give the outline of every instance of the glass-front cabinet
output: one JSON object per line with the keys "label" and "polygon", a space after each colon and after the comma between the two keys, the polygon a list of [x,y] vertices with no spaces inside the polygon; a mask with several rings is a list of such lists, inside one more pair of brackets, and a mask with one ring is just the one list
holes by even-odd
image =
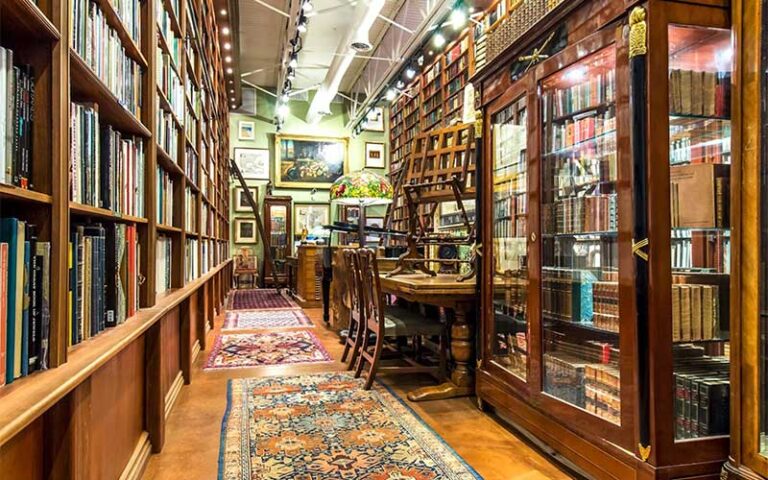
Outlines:
{"label": "glass-front cabinet", "polygon": [[264,260],[263,280],[266,285],[273,285],[276,280],[279,285],[287,283],[287,271],[286,258],[292,254],[292,246],[290,230],[291,224],[292,197],[286,196],[266,196],[264,202],[264,223],[266,236],[269,240],[269,250],[274,262],[274,276],[273,272],[273,265]]}

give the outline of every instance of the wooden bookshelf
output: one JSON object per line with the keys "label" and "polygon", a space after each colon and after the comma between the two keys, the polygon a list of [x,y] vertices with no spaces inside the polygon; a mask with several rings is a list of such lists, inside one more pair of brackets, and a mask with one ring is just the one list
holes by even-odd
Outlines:
{"label": "wooden bookshelf", "polygon": [[[139,109],[135,113],[126,108],[107,84],[75,49],[71,34],[74,0],[4,0],[0,5],[0,46],[13,50],[17,62],[31,65],[35,90],[29,190],[0,183],[0,217],[15,217],[35,225],[38,239],[51,245],[49,369],[28,374],[0,388],[0,465],[7,478],[118,478],[126,472],[144,467],[131,464],[132,453],[148,447],[158,453],[163,447],[167,396],[178,374],[189,384],[193,353],[206,349],[206,337],[216,312],[221,312],[232,274],[228,248],[229,228],[227,195],[229,136],[227,92],[213,0],[180,0],[176,12],[172,0],[142,0],[136,9],[140,35],[137,39],[111,0],[94,0],[125,52],[141,68]],[[122,323],[70,347],[69,264],[70,233],[74,224],[96,224],[123,224],[136,230],[139,254],[138,310]],[[71,118],[70,102],[93,105],[101,125],[109,125],[124,135],[139,139],[144,158],[142,216],[126,215],[100,206],[72,201],[70,180]],[[162,35],[156,16],[158,10],[168,12],[171,32],[181,40],[182,50],[171,67],[178,76],[184,109],[193,114],[178,116],[156,80],[163,64],[157,49],[170,55],[173,45]],[[156,295],[156,243],[158,236],[172,238],[172,289]],[[157,143],[158,109],[170,111],[178,134],[178,155],[175,162]],[[174,180],[172,218],[162,225],[158,220],[156,183],[158,166]],[[89,408],[110,398],[114,405],[100,414]],[[104,470],[94,462],[99,458],[110,458],[111,465]],[[187,165],[187,151],[198,160]],[[186,129],[184,122],[196,122],[195,128]]]}

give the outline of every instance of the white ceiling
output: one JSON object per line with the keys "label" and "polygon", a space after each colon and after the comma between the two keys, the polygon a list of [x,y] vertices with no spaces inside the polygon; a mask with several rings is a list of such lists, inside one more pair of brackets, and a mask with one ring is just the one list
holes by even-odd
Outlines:
{"label": "white ceiling", "polygon": [[[280,73],[279,66],[283,50],[287,48],[285,34],[289,19],[259,3],[265,3],[284,12],[289,12],[290,0],[239,0],[240,27],[240,69],[242,73],[256,72],[242,77],[245,81],[264,87],[275,87]],[[303,36],[303,49],[299,55],[297,74],[293,86],[294,90],[312,87],[322,82],[340,42],[350,28],[356,4],[354,0],[313,0],[314,10],[311,14],[307,31]],[[347,93],[369,60],[356,57],[344,78],[339,89]],[[369,37],[375,48],[391,24],[379,18],[372,27]],[[392,19],[406,0],[387,0],[381,15]],[[389,66],[391,62],[371,59]]]}

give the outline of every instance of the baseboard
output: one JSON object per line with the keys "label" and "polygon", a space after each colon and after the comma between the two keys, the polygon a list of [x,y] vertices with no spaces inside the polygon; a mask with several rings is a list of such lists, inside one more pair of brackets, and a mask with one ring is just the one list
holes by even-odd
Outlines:
{"label": "baseboard", "polygon": [[191,363],[194,364],[198,357],[201,351],[201,345],[199,340],[200,339],[196,340],[192,347],[191,356]]}
{"label": "baseboard", "polygon": [[165,410],[164,414],[166,419],[168,418],[170,414],[174,404],[178,397],[184,384],[183,376],[181,371],[179,371],[172,384],[166,396],[165,401]]}
{"label": "baseboard", "polygon": [[133,453],[130,458],[128,463],[121,474],[118,480],[139,480],[142,476],[149,460],[151,452],[151,444],[149,439],[149,435],[145,430],[141,435]]}

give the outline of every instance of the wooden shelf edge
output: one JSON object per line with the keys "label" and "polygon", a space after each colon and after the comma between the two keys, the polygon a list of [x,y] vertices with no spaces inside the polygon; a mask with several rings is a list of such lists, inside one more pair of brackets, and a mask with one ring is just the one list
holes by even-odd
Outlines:
{"label": "wooden shelf edge", "polygon": [[53,197],[50,195],[32,190],[24,189],[14,186],[15,185],[0,184],[0,198],[15,199],[34,202],[42,204],[47,204],[49,205],[53,203]]}
{"label": "wooden shelf edge", "polygon": [[106,19],[109,25],[117,34],[128,56],[139,64],[143,68],[147,68],[148,64],[140,49],[129,33],[125,25],[117,12],[114,8],[109,0],[96,0]]}
{"label": "wooden shelf edge", "polygon": [[226,259],[206,274],[164,297],[153,307],[141,310],[133,317],[120,326],[109,329],[98,336],[84,343],[76,350],[68,361],[61,366],[33,374],[0,389],[0,447],[7,442],[38,418],[102,366],[143,334],[150,327],[228,265],[233,259]]}
{"label": "wooden shelf edge", "polygon": [[70,201],[69,204],[70,213],[95,216],[106,219],[129,223],[140,223],[145,224],[149,221],[145,218],[119,214],[107,209],[92,206]]}
{"label": "wooden shelf edge", "polygon": [[161,232],[168,233],[181,233],[182,229],[178,227],[171,226],[162,224],[156,224],[156,229]]}
{"label": "wooden shelf edge", "polygon": [[[53,23],[33,1],[29,0],[10,0],[2,5],[4,10],[7,5],[9,11],[13,13],[7,17],[14,19],[19,19],[29,27],[31,33],[38,37],[54,41],[60,40],[61,36],[60,32]],[[7,15],[7,13],[2,14]]]}

